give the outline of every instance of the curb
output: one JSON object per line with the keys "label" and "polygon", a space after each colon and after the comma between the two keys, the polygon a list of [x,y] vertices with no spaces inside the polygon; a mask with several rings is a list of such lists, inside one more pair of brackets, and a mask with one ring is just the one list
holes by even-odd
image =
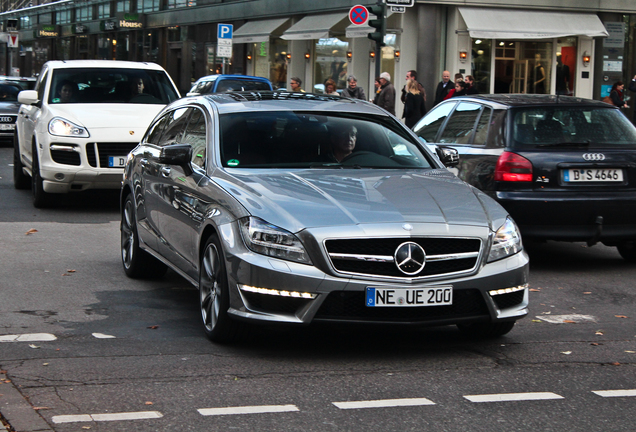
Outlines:
{"label": "curb", "polygon": [[7,429],[17,432],[55,432],[38,413],[11,382],[7,383],[7,378],[5,374],[0,374],[0,381],[5,382],[0,388],[0,412],[6,421],[8,422],[12,429]]}

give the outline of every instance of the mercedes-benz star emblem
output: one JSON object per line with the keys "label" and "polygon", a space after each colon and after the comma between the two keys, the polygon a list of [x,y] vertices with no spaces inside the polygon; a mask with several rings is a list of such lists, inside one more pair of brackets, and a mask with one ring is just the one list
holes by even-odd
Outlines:
{"label": "mercedes-benz star emblem", "polygon": [[396,250],[394,256],[395,262],[399,270],[403,273],[410,276],[418,274],[424,267],[426,263],[426,254],[423,248],[419,244],[412,242],[404,242]]}

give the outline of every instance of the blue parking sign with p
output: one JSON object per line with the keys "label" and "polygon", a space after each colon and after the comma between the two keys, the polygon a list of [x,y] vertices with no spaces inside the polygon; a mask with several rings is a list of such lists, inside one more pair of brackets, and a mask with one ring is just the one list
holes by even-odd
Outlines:
{"label": "blue parking sign with p", "polygon": [[233,25],[229,24],[218,24],[218,31],[217,38],[220,39],[232,39],[233,27]]}

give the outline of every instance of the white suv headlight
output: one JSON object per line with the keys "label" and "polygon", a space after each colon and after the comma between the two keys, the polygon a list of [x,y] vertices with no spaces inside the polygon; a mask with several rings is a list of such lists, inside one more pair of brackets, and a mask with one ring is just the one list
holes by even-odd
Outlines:
{"label": "white suv headlight", "polygon": [[282,259],[307,264],[312,264],[301,241],[293,234],[285,230],[254,217],[246,217],[239,220],[242,235],[246,245],[249,249],[257,253]]}
{"label": "white suv headlight", "polygon": [[49,133],[56,136],[75,137],[87,138],[91,136],[90,135],[87,129],[63,118],[59,117],[55,117],[49,122],[48,129]]}
{"label": "white suv headlight", "polygon": [[522,250],[522,243],[521,236],[514,222],[508,217],[505,222],[497,231],[494,237],[493,241],[487,261],[490,262],[494,261],[516,254]]}

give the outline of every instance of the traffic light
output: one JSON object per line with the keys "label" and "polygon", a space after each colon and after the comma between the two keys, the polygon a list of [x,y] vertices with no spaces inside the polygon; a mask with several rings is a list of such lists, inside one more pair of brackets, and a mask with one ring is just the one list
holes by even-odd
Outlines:
{"label": "traffic light", "polygon": [[367,6],[369,13],[376,15],[377,19],[371,20],[368,21],[370,27],[375,28],[376,31],[369,33],[367,37],[372,40],[375,41],[378,46],[385,46],[384,39],[386,32],[386,4],[379,4],[374,6]]}

